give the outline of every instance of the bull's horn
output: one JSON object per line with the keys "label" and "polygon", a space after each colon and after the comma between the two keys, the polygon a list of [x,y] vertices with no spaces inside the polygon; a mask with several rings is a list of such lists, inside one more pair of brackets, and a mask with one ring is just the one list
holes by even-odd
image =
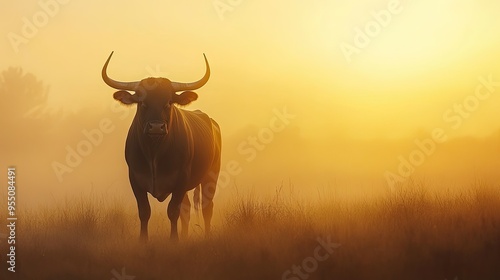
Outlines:
{"label": "bull's horn", "polygon": [[203,54],[205,59],[206,65],[206,72],[203,78],[196,82],[190,83],[183,83],[173,82],[171,83],[174,90],[175,92],[180,91],[195,90],[202,87],[203,86],[208,82],[210,75],[210,67],[207,59],[205,55],[206,54]]}
{"label": "bull's horn", "polygon": [[116,89],[123,90],[135,91],[138,86],[140,82],[122,82],[116,81],[112,79],[107,76],[107,67],[110,60],[114,52],[115,51],[111,52],[111,53],[103,67],[102,72],[102,77],[105,83],[109,86]]}

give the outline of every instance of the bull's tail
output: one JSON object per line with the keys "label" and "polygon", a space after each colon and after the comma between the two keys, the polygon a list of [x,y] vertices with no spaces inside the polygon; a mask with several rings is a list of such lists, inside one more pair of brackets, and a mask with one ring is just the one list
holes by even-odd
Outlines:
{"label": "bull's tail", "polygon": [[199,185],[194,189],[193,193],[194,192],[193,198],[194,208],[198,216],[199,214],[199,210],[201,205],[200,192],[200,185]]}

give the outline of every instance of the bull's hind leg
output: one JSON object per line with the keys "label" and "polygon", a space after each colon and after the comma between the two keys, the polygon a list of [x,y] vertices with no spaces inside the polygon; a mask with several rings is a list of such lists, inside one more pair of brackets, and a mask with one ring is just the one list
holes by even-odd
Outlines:
{"label": "bull's hind leg", "polygon": [[201,184],[202,200],[201,202],[202,206],[202,212],[204,220],[205,228],[205,232],[206,236],[210,236],[211,228],[211,221],[213,213],[213,199],[215,194],[218,176],[219,172],[215,173],[211,172],[209,176],[206,181]]}
{"label": "bull's hind leg", "polygon": [[174,192],[173,194],[172,192],[172,197],[168,205],[167,212],[169,219],[171,223],[171,232],[170,239],[173,241],[178,241],[178,232],[177,227],[178,219],[180,215],[182,202],[185,195],[185,193],[178,193]]}
{"label": "bull's hind leg", "polygon": [[181,231],[181,238],[185,239],[188,235],[188,232],[190,217],[191,204],[188,197],[187,192],[184,196],[181,206],[180,216],[182,228]]}

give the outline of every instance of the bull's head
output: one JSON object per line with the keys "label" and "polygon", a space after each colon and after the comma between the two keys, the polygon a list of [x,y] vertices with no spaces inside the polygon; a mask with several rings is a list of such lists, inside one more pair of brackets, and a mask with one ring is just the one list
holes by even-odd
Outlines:
{"label": "bull's head", "polygon": [[[120,90],[114,93],[113,98],[127,105],[134,104],[138,104],[136,119],[143,128],[144,133],[153,136],[166,136],[169,130],[172,104],[186,105],[197,99],[198,95],[193,91],[205,85],[210,76],[210,68],[205,55],[206,68],[206,72],[203,78],[196,82],[190,83],[184,83],[172,82],[165,78],[147,78],[140,81],[132,82],[121,82],[113,80],[107,76],[107,66],[114,52],[112,52],[103,67],[102,72],[102,77],[105,83],[111,87]],[[176,93],[183,90],[181,94]],[[129,91],[135,92],[133,95]]]}

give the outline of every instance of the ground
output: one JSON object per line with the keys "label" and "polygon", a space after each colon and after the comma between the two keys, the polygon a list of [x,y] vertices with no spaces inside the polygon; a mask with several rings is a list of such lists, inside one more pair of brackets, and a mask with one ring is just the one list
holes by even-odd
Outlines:
{"label": "ground", "polygon": [[202,218],[193,212],[189,238],[174,244],[168,240],[169,224],[164,210],[154,208],[150,226],[150,240],[146,245],[138,240],[139,223],[135,207],[121,200],[91,195],[67,200],[58,204],[24,211],[19,216],[16,278],[6,279],[117,279],[139,280],[160,279],[414,279],[500,279],[500,192],[498,187],[472,186],[468,190],[435,192],[419,184],[400,186],[393,191],[375,197],[361,196],[355,199],[342,198],[332,194],[315,200],[304,199],[297,195],[278,190],[273,198],[257,198],[251,195],[238,195],[229,202],[216,204],[217,216],[213,236],[204,238]]}

